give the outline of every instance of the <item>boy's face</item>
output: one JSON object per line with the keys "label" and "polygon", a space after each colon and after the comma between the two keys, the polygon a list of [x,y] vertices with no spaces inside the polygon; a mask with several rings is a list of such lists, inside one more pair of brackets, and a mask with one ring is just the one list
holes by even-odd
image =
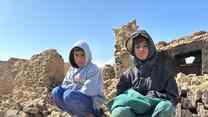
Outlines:
{"label": "boy's face", "polygon": [[82,67],[86,66],[85,65],[85,61],[86,61],[85,59],[85,55],[84,51],[74,51],[74,58],[75,62],[79,68]]}
{"label": "boy's face", "polygon": [[142,39],[144,40],[139,43],[135,44],[134,49],[134,53],[137,58],[141,60],[146,60],[148,57],[149,52],[148,43],[146,39]]}

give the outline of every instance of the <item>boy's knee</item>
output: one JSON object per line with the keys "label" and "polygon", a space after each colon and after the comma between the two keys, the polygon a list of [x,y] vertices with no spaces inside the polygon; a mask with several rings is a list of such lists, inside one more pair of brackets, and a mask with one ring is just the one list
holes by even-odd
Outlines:
{"label": "boy's knee", "polygon": [[[159,103],[156,108],[155,111],[154,115],[157,115],[160,117],[174,117],[175,115],[175,108],[171,102],[169,101],[163,101]],[[152,116],[154,117],[156,116]]]}
{"label": "boy's knee", "polygon": [[115,108],[112,112],[112,117],[136,117],[135,113],[131,111],[130,107],[119,107]]}
{"label": "boy's knee", "polygon": [[63,92],[63,90],[61,86],[58,86],[54,88],[51,93],[52,93],[52,96],[55,97],[59,95],[59,94]]}
{"label": "boy's knee", "polygon": [[75,102],[78,102],[76,101],[81,102],[80,98],[81,96],[80,92],[68,89],[63,93],[63,101],[68,104]]}
{"label": "boy's knee", "polygon": [[89,101],[88,98],[90,98],[78,91],[70,90],[69,90],[69,89],[65,91],[63,95],[63,99],[65,102],[69,102],[71,100],[76,100],[74,101],[78,100],[80,102],[84,102],[82,101],[86,102],[84,101]]}
{"label": "boy's knee", "polygon": [[63,94],[63,101],[65,102],[69,102],[71,100],[72,92],[71,90],[66,90]]}
{"label": "boy's knee", "polygon": [[174,107],[173,108],[173,104],[169,101],[164,101],[160,102],[160,103],[163,108],[165,108],[165,111],[172,111]]}

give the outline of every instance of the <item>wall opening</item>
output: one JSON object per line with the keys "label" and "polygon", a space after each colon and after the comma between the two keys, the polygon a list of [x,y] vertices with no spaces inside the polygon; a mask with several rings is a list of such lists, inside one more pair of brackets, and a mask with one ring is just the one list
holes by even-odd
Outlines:
{"label": "wall opening", "polygon": [[175,56],[176,64],[176,71],[177,73],[181,72],[185,74],[194,74],[201,75],[202,73],[202,59],[201,50],[194,50],[196,51],[192,51],[187,53],[179,54]]}

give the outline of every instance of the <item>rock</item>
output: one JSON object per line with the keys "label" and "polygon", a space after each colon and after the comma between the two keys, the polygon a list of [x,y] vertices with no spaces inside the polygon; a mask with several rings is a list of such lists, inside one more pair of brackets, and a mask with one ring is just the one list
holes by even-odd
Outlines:
{"label": "rock", "polygon": [[[181,117],[192,116],[196,116],[205,117],[207,116],[208,98],[208,90],[207,92],[208,82],[207,76],[206,74],[202,76],[191,75],[187,75],[179,73],[176,78],[178,86],[183,88],[179,88],[179,92],[181,92],[181,104],[178,105],[177,108],[181,108],[183,109],[181,112]],[[192,113],[191,111],[187,111],[189,110],[196,110],[196,113]],[[185,86],[181,86],[185,84],[187,85]],[[177,115],[180,115],[178,112]]]}
{"label": "rock", "polygon": [[208,110],[208,90],[206,90],[202,93],[202,97],[201,98],[203,103],[206,109],[207,108]]}
{"label": "rock", "polygon": [[23,110],[23,112],[31,114],[36,114],[40,113],[40,109],[37,107],[24,107]]}
{"label": "rock", "polygon": [[103,79],[104,81],[115,78],[115,71],[113,66],[111,65],[104,65],[106,66],[102,67],[102,73]]}
{"label": "rock", "polygon": [[29,115],[22,111],[21,110],[18,114],[19,117],[29,117]]}
{"label": "rock", "polygon": [[189,110],[185,109],[186,110],[182,109],[181,113],[181,117],[192,117],[192,114]]}
{"label": "rock", "polygon": [[181,108],[184,109],[189,109],[193,107],[191,101],[187,98],[182,98],[181,101],[182,105],[181,103]]}
{"label": "rock", "polygon": [[6,113],[6,117],[17,117],[19,110],[7,110]]}
{"label": "rock", "polygon": [[176,117],[182,117],[181,114],[182,113],[181,110],[182,112],[181,106],[182,108],[181,103],[178,103],[176,107]]}
{"label": "rock", "polygon": [[5,115],[6,115],[4,110],[0,110],[0,117],[5,117]]}
{"label": "rock", "polygon": [[52,112],[49,116],[48,114],[48,117],[63,117],[62,115],[65,115],[63,116],[65,117],[69,116],[67,117],[71,117],[66,114],[62,114],[61,112],[53,111]]}

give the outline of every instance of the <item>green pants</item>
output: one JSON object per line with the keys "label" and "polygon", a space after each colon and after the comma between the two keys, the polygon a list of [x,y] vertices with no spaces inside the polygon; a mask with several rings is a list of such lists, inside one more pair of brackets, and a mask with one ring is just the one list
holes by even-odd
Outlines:
{"label": "green pants", "polygon": [[157,98],[153,98],[147,97],[142,95],[136,91],[132,89],[130,89],[121,94],[118,96],[113,98],[107,105],[108,108],[112,115],[110,116],[113,117],[174,117],[175,115],[175,109],[171,102],[167,100],[162,100]]}

